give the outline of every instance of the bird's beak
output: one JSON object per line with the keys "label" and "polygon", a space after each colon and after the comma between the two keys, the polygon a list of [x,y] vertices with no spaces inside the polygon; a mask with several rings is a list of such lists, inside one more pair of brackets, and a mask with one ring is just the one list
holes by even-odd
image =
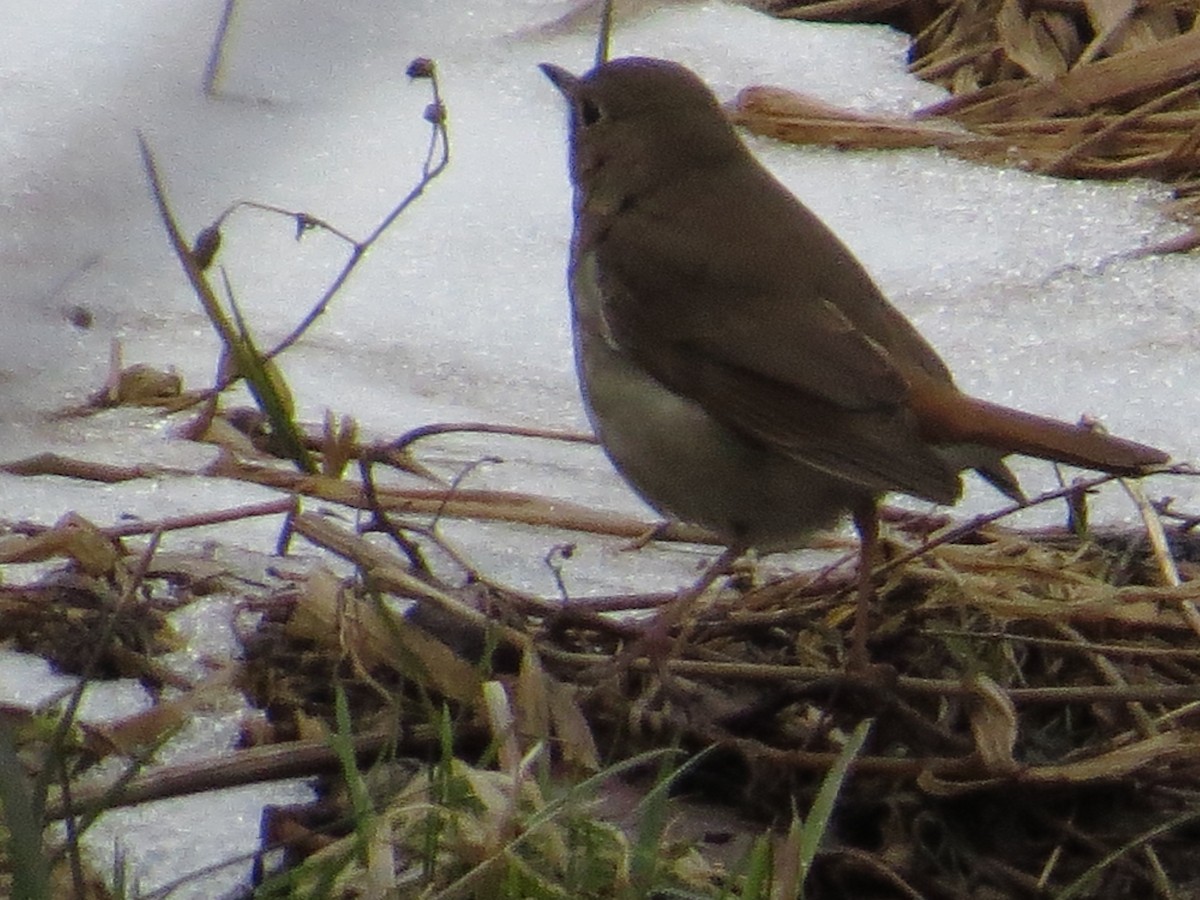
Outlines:
{"label": "bird's beak", "polygon": [[538,66],[547,77],[566,98],[571,99],[574,95],[580,80],[576,75],[558,66],[548,63],[543,63]]}

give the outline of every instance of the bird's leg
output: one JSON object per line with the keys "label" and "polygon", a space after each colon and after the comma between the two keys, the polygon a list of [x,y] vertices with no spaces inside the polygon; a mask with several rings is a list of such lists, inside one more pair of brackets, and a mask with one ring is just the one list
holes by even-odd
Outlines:
{"label": "bird's leg", "polygon": [[662,520],[654,525],[622,547],[621,549],[627,551],[639,550],[656,540],[670,527],[671,523],[669,520]]}
{"label": "bird's leg", "polygon": [[870,609],[875,597],[873,574],[878,562],[879,536],[879,522],[877,504],[873,497],[855,507],[853,513],[853,520],[860,539],[860,550],[858,563],[857,598],[848,668],[853,671],[865,671],[871,665],[867,649]]}
{"label": "bird's leg", "polygon": [[[725,549],[720,556],[706,568],[699,579],[685,591],[669,601],[657,614],[644,635],[637,643],[647,642],[652,648],[655,643],[663,643],[669,638],[671,629],[685,620],[699,598],[718,578],[730,571],[734,564],[745,552],[745,548],[735,546]],[[691,629],[686,624],[666,655],[667,659],[675,655],[684,643]]]}
{"label": "bird's leg", "polygon": [[610,662],[603,664],[602,668],[607,672],[628,669],[639,656],[646,655],[659,670],[661,675],[665,674],[666,663],[677,654],[685,642],[690,630],[686,624],[682,627],[679,636],[671,641],[671,630],[683,622],[694,608],[697,601],[718,578],[727,573],[738,558],[744,554],[746,548],[734,546],[727,549],[705,569],[700,578],[678,595],[667,602],[655,615],[642,634],[621,650]]}

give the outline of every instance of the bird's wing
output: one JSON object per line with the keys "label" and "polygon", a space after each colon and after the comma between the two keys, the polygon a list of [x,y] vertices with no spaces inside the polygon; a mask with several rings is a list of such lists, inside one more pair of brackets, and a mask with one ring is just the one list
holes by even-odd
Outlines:
{"label": "bird's wing", "polygon": [[[757,205],[738,199],[738,184],[726,191],[680,190],[652,195],[597,224],[581,250],[595,252],[605,324],[614,340],[662,383],[702,404],[711,414],[754,439],[836,475],[879,491],[896,490],[951,503],[960,491],[958,476],[921,438],[905,403],[909,387],[905,369],[916,365],[933,377],[950,381],[940,360],[903,317],[887,304],[858,262],[822,224],[787,196],[771,192]],[[684,213],[666,220],[661,209]]]}
{"label": "bird's wing", "polygon": [[791,384],[781,382],[721,359],[698,346],[679,344],[657,354],[650,371],[666,385],[700,403],[712,415],[743,434],[782,453],[877,492],[896,490],[942,503],[953,503],[960,494],[960,482],[955,470],[921,438],[914,418],[903,405],[850,408]]}

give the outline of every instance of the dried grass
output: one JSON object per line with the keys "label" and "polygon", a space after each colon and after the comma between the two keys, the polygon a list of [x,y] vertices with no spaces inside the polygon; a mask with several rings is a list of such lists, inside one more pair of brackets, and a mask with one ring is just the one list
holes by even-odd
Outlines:
{"label": "dried grass", "polygon": [[[1069,178],[1156,178],[1173,186],[1178,197],[1170,213],[1194,226],[1200,218],[1200,28],[1196,27],[1200,5],[1193,2],[1139,4],[1133,0],[970,0],[882,3],[877,0],[837,0],[777,8],[778,16],[849,21],[891,21],[913,33],[911,71],[948,89],[953,96],[904,120],[865,117],[847,111],[815,109],[811,100],[771,88],[755,87],[745,89],[732,106],[733,119],[751,130],[786,140],[850,147],[936,146],[974,160]],[[1191,238],[1163,248],[1164,252],[1191,249],[1198,240],[1194,228]]]}
{"label": "dried grass", "polygon": [[[435,758],[442,740],[429,711],[444,708],[454,716],[453,753],[474,762],[494,744],[510,762],[542,741],[562,774],[579,774],[665,746],[712,750],[687,778],[689,793],[711,805],[676,810],[678,828],[709,835],[714,807],[722,810],[722,837],[693,837],[716,896],[721,844],[744,846],[765,828],[809,807],[824,775],[863,719],[875,720],[864,751],[853,763],[808,882],[810,896],[973,896],[1038,897],[1069,887],[1098,865],[1105,871],[1093,897],[1142,896],[1168,882],[1184,893],[1197,883],[1192,845],[1200,815],[1200,667],[1192,560],[1200,556],[1188,522],[1170,532],[1171,556],[1180,561],[1182,585],[1164,586],[1162,553],[1142,534],[1016,533],[995,522],[965,527],[901,517],[873,616],[872,673],[848,674],[843,665],[853,607],[852,564],[760,583],[744,573],[702,596],[676,654],[665,660],[634,659],[624,669],[611,663],[642,627],[614,611],[647,608],[671,598],[635,596],[566,602],[506,590],[442,545],[425,512],[531,522],[537,509],[547,524],[605,533],[639,530],[533,498],[478,493],[460,505],[453,490],[426,490],[426,505],[416,508],[387,500],[396,493],[344,479],[297,475],[286,484],[297,495],[375,512],[375,527],[397,535],[390,546],[371,540],[328,515],[293,511],[287,533],[352,562],[359,577],[344,581],[322,568],[245,597],[267,617],[244,636],[247,661],[229,674],[271,717],[265,746],[209,766],[151,772],[131,780],[121,803],[293,773],[337,770],[326,743],[339,726],[330,684],[341,683],[357,728],[359,757]],[[84,605],[104,608],[106,594],[131,595],[132,557],[121,536],[71,516],[55,527],[10,534],[0,545],[0,560],[67,559],[80,574],[74,590],[96,587]],[[211,688],[200,683],[173,709],[112,726],[89,742],[94,755],[153,742]],[[173,560],[146,567],[146,598],[228,582],[208,561]],[[77,622],[55,580],[0,590],[0,603],[42,610]],[[7,468],[29,475],[50,470],[87,478],[87,465],[44,459]],[[422,562],[429,552],[457,558],[458,578],[434,575]],[[221,475],[261,484],[266,466],[224,466]],[[145,524],[153,531],[204,524],[204,516]],[[403,619],[387,612],[387,598],[415,604]],[[326,846],[305,828],[293,843]],[[77,789],[76,807],[100,800]],[[115,473],[107,466],[93,475],[107,482]],[[131,468],[126,478],[156,477]],[[121,653],[156,652],[129,645]]]}

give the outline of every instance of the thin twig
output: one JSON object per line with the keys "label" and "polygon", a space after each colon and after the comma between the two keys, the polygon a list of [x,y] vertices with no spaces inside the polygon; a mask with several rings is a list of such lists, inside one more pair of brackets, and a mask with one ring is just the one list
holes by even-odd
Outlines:
{"label": "thin twig", "polygon": [[236,4],[236,0],[226,0],[222,11],[206,63],[202,84],[205,96],[214,97],[217,92],[217,81],[220,75],[224,52],[224,47]]}
{"label": "thin twig", "polygon": [[[430,61],[417,61],[409,66],[410,77],[428,78],[434,98],[426,110],[426,117],[432,126],[430,141],[419,181],[408,193],[363,240],[354,242],[351,256],[315,305],[296,327],[267,354],[268,359],[274,358],[296,342],[323,313],[364,255],[398,217],[423,195],[428,186],[445,170],[450,160],[450,147],[446,113],[434,64]],[[309,218],[308,222],[316,224],[319,220]],[[423,62],[426,66],[418,67],[417,62]]]}

